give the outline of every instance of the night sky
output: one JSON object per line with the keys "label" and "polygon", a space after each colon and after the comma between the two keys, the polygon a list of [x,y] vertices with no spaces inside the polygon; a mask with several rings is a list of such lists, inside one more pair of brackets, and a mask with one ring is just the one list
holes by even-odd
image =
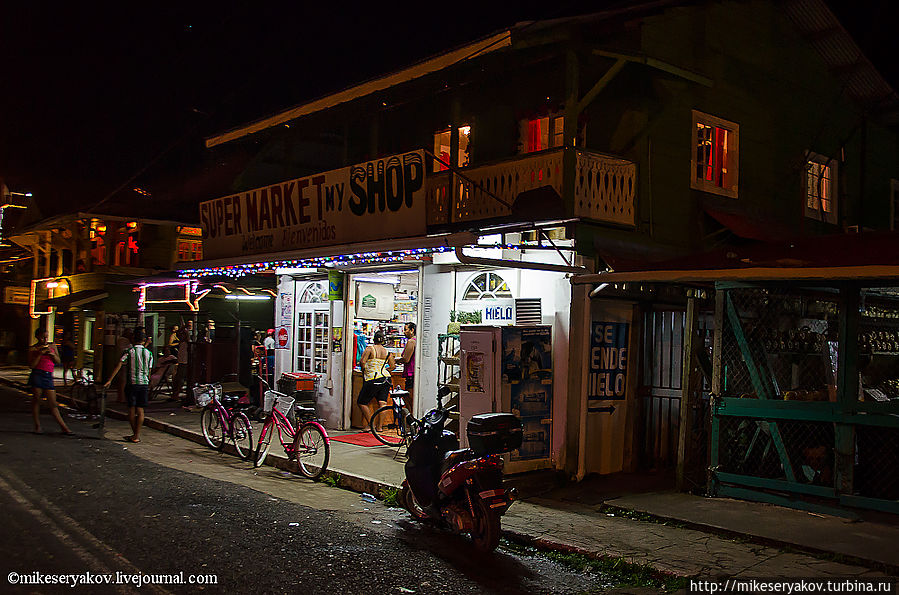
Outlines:
{"label": "night sky", "polygon": [[[526,1],[508,2],[402,3],[290,2],[79,3],[47,2],[4,2],[0,17],[0,175],[13,190],[33,192],[46,213],[64,206],[95,203],[137,174],[174,158],[188,160],[202,151],[203,137],[391,70],[521,21],[593,12],[621,2]],[[886,7],[891,1],[848,2],[835,0],[829,4],[872,61],[899,88],[896,41]]]}

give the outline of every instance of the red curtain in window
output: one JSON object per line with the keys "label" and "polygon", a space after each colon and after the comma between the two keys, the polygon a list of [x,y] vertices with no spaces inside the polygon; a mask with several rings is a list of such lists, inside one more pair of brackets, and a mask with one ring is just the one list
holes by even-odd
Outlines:
{"label": "red curtain in window", "polygon": [[726,167],[725,162],[726,158],[727,130],[716,126],[715,131],[715,155],[714,159],[715,171],[715,184],[720,187],[725,187],[725,182]]}
{"label": "red curtain in window", "polygon": [[540,119],[535,120],[528,121],[528,133],[527,152],[539,151],[543,149],[541,142],[541,130]]}

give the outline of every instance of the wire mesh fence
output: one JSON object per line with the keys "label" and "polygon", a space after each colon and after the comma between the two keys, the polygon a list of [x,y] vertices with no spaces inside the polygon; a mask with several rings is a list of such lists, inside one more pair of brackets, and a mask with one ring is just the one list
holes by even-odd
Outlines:
{"label": "wire mesh fence", "polygon": [[[715,471],[781,482],[768,487],[804,484],[834,489],[833,494],[896,501],[899,497],[899,433],[892,408],[876,414],[855,403],[880,402],[883,407],[899,401],[899,290],[881,288],[861,290],[857,335],[849,338],[858,349],[858,391],[838,399],[837,390],[839,351],[850,346],[839,344],[841,299],[838,290],[769,287],[726,290],[719,315],[722,322],[719,395],[748,400],[738,411],[721,409],[713,413],[718,424],[717,442],[712,445],[718,461]],[[802,402],[833,403],[806,407]],[[777,405],[784,401],[800,402],[790,406]],[[840,482],[837,471],[842,463],[843,477]],[[838,443],[850,445],[840,451]],[[792,491],[804,493],[797,485]]]}

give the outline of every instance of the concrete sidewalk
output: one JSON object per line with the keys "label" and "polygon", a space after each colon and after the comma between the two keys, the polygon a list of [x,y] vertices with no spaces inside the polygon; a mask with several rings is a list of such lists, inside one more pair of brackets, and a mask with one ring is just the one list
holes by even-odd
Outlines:
{"label": "concrete sidewalk", "polygon": [[[513,478],[509,481],[540,482],[548,487],[513,505],[502,521],[505,535],[513,540],[603,558],[621,558],[628,562],[648,566],[660,574],[687,577],[825,577],[878,576],[881,572],[899,575],[899,526],[869,521],[850,522],[845,519],[757,503],[719,498],[711,499],[673,492],[625,494],[594,498],[576,496],[589,487],[572,483],[560,489],[551,489],[556,480],[550,473],[536,478]],[[333,476],[339,475],[341,487],[378,495],[382,489],[396,488],[402,482],[404,457],[393,458],[397,450],[390,447],[361,447],[332,440],[329,469]],[[197,412],[188,412],[173,403],[152,402],[147,409],[146,426],[204,444]],[[0,382],[20,389],[27,372],[20,369],[0,368]],[[282,454],[268,457],[267,464],[290,470],[291,465]],[[125,417],[124,407],[111,402],[108,407],[110,416]],[[615,511],[634,511],[668,523],[627,518],[633,514]],[[331,432],[332,437],[350,432]]]}

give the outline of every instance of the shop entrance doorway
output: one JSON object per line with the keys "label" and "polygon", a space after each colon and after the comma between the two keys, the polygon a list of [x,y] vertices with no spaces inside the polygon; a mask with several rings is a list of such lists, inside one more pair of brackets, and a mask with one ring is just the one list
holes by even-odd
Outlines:
{"label": "shop entrance doorway", "polygon": [[[359,363],[365,347],[372,343],[376,332],[383,333],[385,340],[384,345],[397,359],[401,357],[408,340],[404,331],[407,323],[413,323],[418,326],[419,306],[420,270],[374,271],[350,275],[348,286],[347,317],[347,349],[345,386],[349,388],[345,396],[346,411],[350,412],[350,426],[362,428],[364,424],[362,413],[356,401],[363,382],[363,373]],[[391,372],[391,385],[406,388],[406,364],[398,364]],[[418,400],[413,386],[407,405],[413,413]],[[412,367],[417,368],[416,362],[413,358]]]}

